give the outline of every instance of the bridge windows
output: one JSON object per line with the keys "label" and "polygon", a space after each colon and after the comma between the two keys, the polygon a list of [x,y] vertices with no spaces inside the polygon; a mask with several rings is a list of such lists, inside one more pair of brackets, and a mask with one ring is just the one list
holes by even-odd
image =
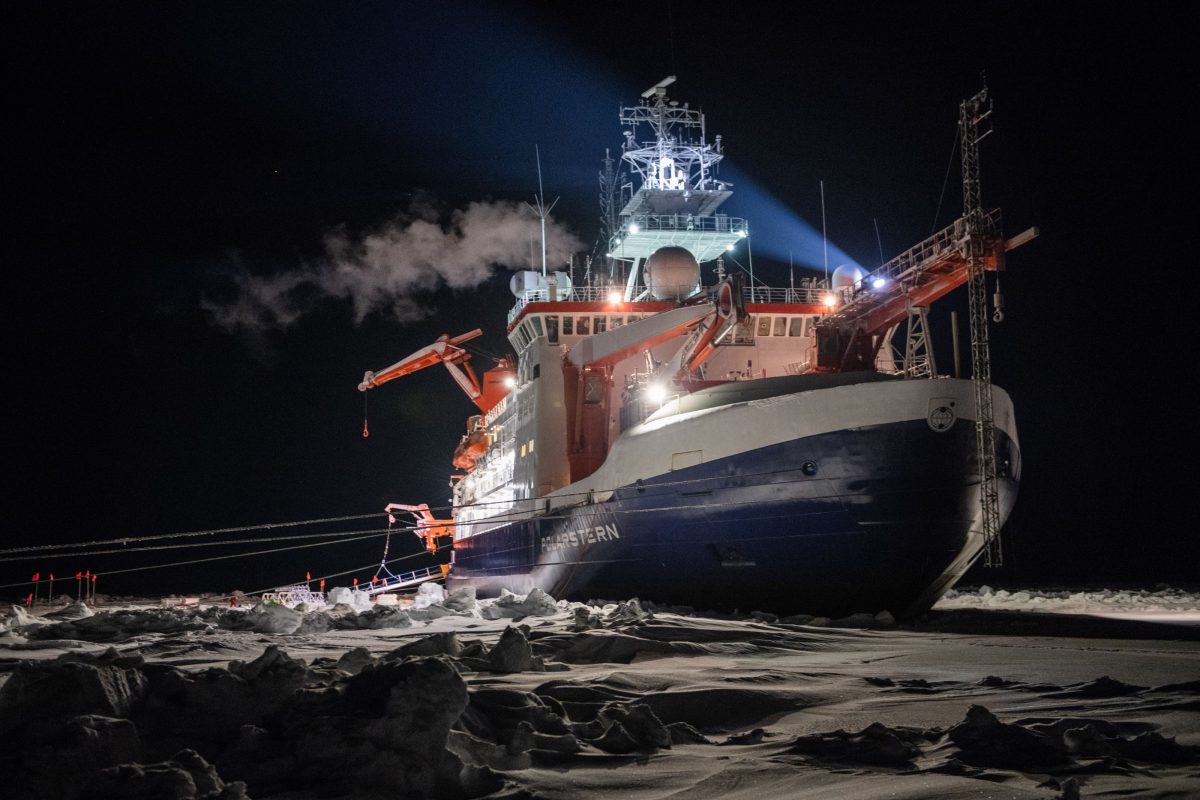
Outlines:
{"label": "bridge windows", "polygon": [[550,344],[557,344],[559,333],[558,315],[548,315],[545,320],[546,327],[547,339]]}

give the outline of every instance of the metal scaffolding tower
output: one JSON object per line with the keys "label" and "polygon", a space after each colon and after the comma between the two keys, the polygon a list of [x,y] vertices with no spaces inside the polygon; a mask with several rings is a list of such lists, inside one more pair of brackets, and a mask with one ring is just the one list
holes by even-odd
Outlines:
{"label": "metal scaffolding tower", "polygon": [[981,132],[980,125],[991,115],[992,107],[986,86],[977,94],[961,103],[959,120],[964,204],[963,213],[966,224],[966,234],[963,241],[963,256],[969,261],[968,280],[972,373],[976,406],[976,432],[980,481],[980,499],[982,515],[982,531],[985,541],[985,564],[990,567],[1002,566],[1003,558],[1000,536],[1000,523],[993,413],[986,278],[983,259],[986,253],[985,215],[980,201],[980,172],[978,144],[991,130]]}
{"label": "metal scaffolding tower", "polygon": [[931,378],[937,376],[937,369],[929,333],[928,310],[925,306],[916,307],[909,305],[908,312],[906,346],[903,368],[906,378]]}

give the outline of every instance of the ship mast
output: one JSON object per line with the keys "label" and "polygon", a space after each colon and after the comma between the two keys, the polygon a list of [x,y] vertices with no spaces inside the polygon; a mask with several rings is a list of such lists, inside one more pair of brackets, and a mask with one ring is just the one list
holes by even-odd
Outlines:
{"label": "ship mast", "polygon": [[991,130],[980,132],[980,125],[991,115],[992,107],[986,86],[978,94],[961,103],[959,124],[962,150],[963,209],[966,231],[962,246],[963,254],[968,261],[968,285],[972,370],[976,410],[976,434],[980,480],[980,498],[982,517],[982,532],[985,542],[985,565],[998,568],[1003,562],[1001,542],[993,411],[986,280],[984,261],[988,245],[980,196],[980,169],[978,144]]}
{"label": "ship mast", "polygon": [[631,264],[624,298],[627,302],[636,300],[638,265],[663,246],[684,247],[701,263],[713,260],[734,247],[749,234],[745,221],[716,211],[732,194],[727,185],[716,177],[716,169],[723,156],[720,135],[708,142],[704,113],[667,98],[666,88],[676,81],[671,75],[643,92],[638,105],[620,109],[620,121],[625,127],[621,158],[641,182],[619,214],[617,231],[609,239],[608,257]]}

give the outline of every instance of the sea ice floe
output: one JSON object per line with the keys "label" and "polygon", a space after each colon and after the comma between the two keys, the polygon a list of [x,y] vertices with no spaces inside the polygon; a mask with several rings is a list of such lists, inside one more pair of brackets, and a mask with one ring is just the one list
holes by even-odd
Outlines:
{"label": "sea ice floe", "polygon": [[984,585],[977,588],[964,587],[947,591],[935,607],[941,609],[982,608],[1005,610],[1059,611],[1066,613],[1200,613],[1200,593],[1163,586],[1153,589],[1099,589],[1086,591],[1063,589],[1022,589],[1010,591]]}

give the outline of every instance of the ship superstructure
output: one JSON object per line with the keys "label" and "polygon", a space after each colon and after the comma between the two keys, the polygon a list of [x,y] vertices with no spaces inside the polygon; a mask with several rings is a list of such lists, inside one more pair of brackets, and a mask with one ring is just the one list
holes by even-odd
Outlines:
{"label": "ship superstructure", "polygon": [[665,602],[823,612],[890,609],[899,614],[928,606],[962,574],[988,540],[979,487],[991,487],[1001,523],[1014,503],[1021,462],[1010,400],[988,382],[990,461],[980,458],[977,389],[970,381],[939,376],[928,339],[927,305],[977,275],[1002,268],[1005,252],[1036,234],[1003,240],[998,212],[978,210],[870,273],[840,266],[828,281],[781,288],[748,284],[722,260],[751,234],[747,221],[720,211],[732,193],[716,172],[723,154],[720,136],[708,142],[703,113],[667,99],[670,77],[643,93],[642,102],[619,112],[625,135],[621,156],[641,185],[626,194],[608,250],[610,273],[577,287],[566,271],[528,271],[514,274],[507,333],[516,356],[476,379],[459,344],[476,333],[447,337],[378,374],[368,373],[361,390],[440,360],[479,407],[454,455],[453,525],[436,528],[453,534],[449,586],[472,585],[483,594],[540,587],[560,598],[643,596]]}

